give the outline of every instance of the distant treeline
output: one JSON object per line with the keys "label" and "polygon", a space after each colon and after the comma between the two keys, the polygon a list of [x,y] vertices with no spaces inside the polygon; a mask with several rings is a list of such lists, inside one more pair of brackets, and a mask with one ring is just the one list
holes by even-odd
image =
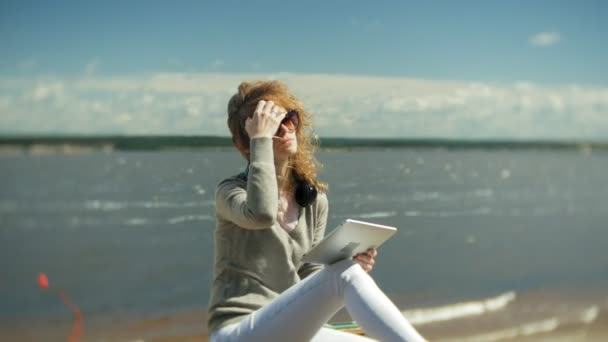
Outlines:
{"label": "distant treeline", "polygon": [[[0,146],[6,146],[28,148],[39,146],[69,146],[93,149],[118,150],[159,150],[182,149],[219,148],[231,147],[232,143],[230,137],[208,136],[11,136],[0,137]],[[458,149],[468,148],[483,149],[608,149],[608,142],[586,141],[524,141],[502,140],[447,140],[437,139],[347,138],[321,137],[318,142],[321,148],[342,148],[346,149],[357,148],[435,148]]]}

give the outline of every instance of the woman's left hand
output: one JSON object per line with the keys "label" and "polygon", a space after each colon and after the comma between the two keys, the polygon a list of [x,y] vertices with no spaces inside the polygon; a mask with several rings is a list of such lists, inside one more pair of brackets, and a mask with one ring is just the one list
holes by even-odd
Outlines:
{"label": "woman's left hand", "polygon": [[371,271],[375,262],[374,258],[377,256],[377,250],[373,248],[369,248],[366,252],[357,254],[351,258],[355,261],[367,272]]}

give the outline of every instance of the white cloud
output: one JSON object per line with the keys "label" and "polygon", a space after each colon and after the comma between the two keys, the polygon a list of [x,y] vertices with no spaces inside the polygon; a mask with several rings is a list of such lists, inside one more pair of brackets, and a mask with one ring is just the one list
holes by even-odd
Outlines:
{"label": "white cloud", "polygon": [[11,96],[0,96],[0,111],[7,111],[10,109],[13,100]]}
{"label": "white cloud", "polygon": [[537,47],[547,47],[552,46],[560,42],[561,38],[560,34],[557,32],[541,32],[531,36],[529,39],[530,45]]}
{"label": "white cloud", "polygon": [[481,138],[530,138],[534,139],[587,138],[608,139],[608,88],[576,85],[545,86],[527,82],[504,84],[478,82],[349,76],[345,75],[293,74],[158,73],[142,77],[107,77],[89,76],[80,78],[0,79],[0,100],[0,122],[3,132],[44,132],[95,133],[228,135],[226,124],[226,103],[241,81],[259,79],[279,79],[287,83],[295,95],[302,100],[313,114],[317,131],[322,136]]}
{"label": "white cloud", "polygon": [[42,82],[35,85],[32,89],[30,94],[31,99],[35,102],[41,102],[47,100],[51,98],[58,100],[62,99],[64,94],[64,87],[63,83],[59,81],[53,82]]}

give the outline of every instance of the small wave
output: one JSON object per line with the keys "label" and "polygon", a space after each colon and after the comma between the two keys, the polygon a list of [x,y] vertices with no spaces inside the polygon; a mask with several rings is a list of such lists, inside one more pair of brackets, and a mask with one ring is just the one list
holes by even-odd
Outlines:
{"label": "small wave", "polygon": [[208,215],[188,215],[184,216],[180,216],[172,218],[170,218],[167,222],[170,224],[177,224],[189,221],[207,221],[212,220],[212,217]]}
{"label": "small wave", "polygon": [[360,183],[352,182],[341,182],[336,185],[336,187],[346,189],[350,188],[354,188],[358,186],[359,184]]}
{"label": "small wave", "polygon": [[599,315],[600,310],[598,306],[592,306],[581,313],[579,317],[580,322],[584,323],[585,324],[590,324],[594,322],[597,318]]}
{"label": "small wave", "polygon": [[197,194],[202,195],[206,194],[206,190],[200,185],[197,185],[193,188],[194,190]]}
{"label": "small wave", "polygon": [[514,301],[516,297],[516,293],[512,291],[497,296],[478,301],[464,302],[439,307],[431,308],[407,310],[402,312],[412,324],[421,325],[450,320],[471,316],[475,316],[494,311],[500,310],[506,307],[510,302]]}
{"label": "small wave", "polygon": [[148,224],[149,222],[147,219],[143,218],[130,218],[124,223],[127,225],[141,225]]}
{"label": "small wave", "polygon": [[455,339],[443,340],[441,341],[456,341],[479,342],[489,342],[520,337],[527,336],[554,331],[560,325],[560,321],[554,317],[547,319],[533,322],[510,328],[498,330],[477,335]]}
{"label": "small wave", "polygon": [[85,217],[73,216],[68,219],[68,225],[73,227],[84,226],[94,226],[102,224],[104,222],[101,220],[89,217]]}
{"label": "small wave", "polygon": [[474,208],[474,209],[458,211],[443,211],[436,213],[429,213],[428,217],[429,216],[446,217],[455,217],[478,216],[488,216],[492,213],[492,209],[487,207]]}
{"label": "small wave", "polygon": [[431,200],[445,200],[449,198],[450,197],[445,194],[444,194],[437,192],[414,192],[411,197],[414,201],[421,202]]}
{"label": "small wave", "polygon": [[471,196],[475,197],[488,198],[492,198],[494,195],[494,190],[491,188],[482,188],[480,189],[476,189],[471,192],[470,193]]}
{"label": "small wave", "polygon": [[393,211],[389,212],[378,212],[366,213],[358,215],[358,217],[363,218],[367,218],[365,219],[372,218],[383,218],[392,217],[397,215],[397,213]]}
{"label": "small wave", "polygon": [[491,216],[497,214],[495,210],[491,208],[487,207],[480,207],[468,210],[450,211],[429,211],[425,212],[412,210],[403,212],[403,215],[409,217],[414,217],[418,216],[427,217],[438,217],[442,218],[451,217],[457,217],[480,216]]}
{"label": "small wave", "polygon": [[113,211],[133,208],[148,209],[171,208],[181,208],[202,207],[212,205],[214,201],[202,201],[180,202],[169,202],[149,201],[129,202],[94,200],[84,201],[84,207],[89,210]]}
{"label": "small wave", "polygon": [[84,203],[84,207],[89,210],[96,210],[109,211],[122,209],[127,207],[125,202],[103,201],[97,200],[94,200],[90,201],[85,201]]}
{"label": "small wave", "polygon": [[418,202],[431,201],[457,201],[464,198],[480,198],[485,200],[493,198],[495,195],[495,191],[491,188],[479,188],[473,190],[461,193],[459,192],[450,193],[436,192],[438,191],[420,192],[422,191],[415,192],[411,195],[411,199]]}

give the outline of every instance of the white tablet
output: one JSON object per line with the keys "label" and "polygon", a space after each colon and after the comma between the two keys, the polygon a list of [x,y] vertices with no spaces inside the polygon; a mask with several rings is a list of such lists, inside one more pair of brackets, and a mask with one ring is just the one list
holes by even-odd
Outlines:
{"label": "white tablet", "polygon": [[394,227],[348,219],[331,232],[316,246],[312,249],[303,257],[302,261],[329,265],[338,261],[349,258],[359,253],[365,252],[368,248],[377,248],[385,241],[395,234],[397,229]]}

